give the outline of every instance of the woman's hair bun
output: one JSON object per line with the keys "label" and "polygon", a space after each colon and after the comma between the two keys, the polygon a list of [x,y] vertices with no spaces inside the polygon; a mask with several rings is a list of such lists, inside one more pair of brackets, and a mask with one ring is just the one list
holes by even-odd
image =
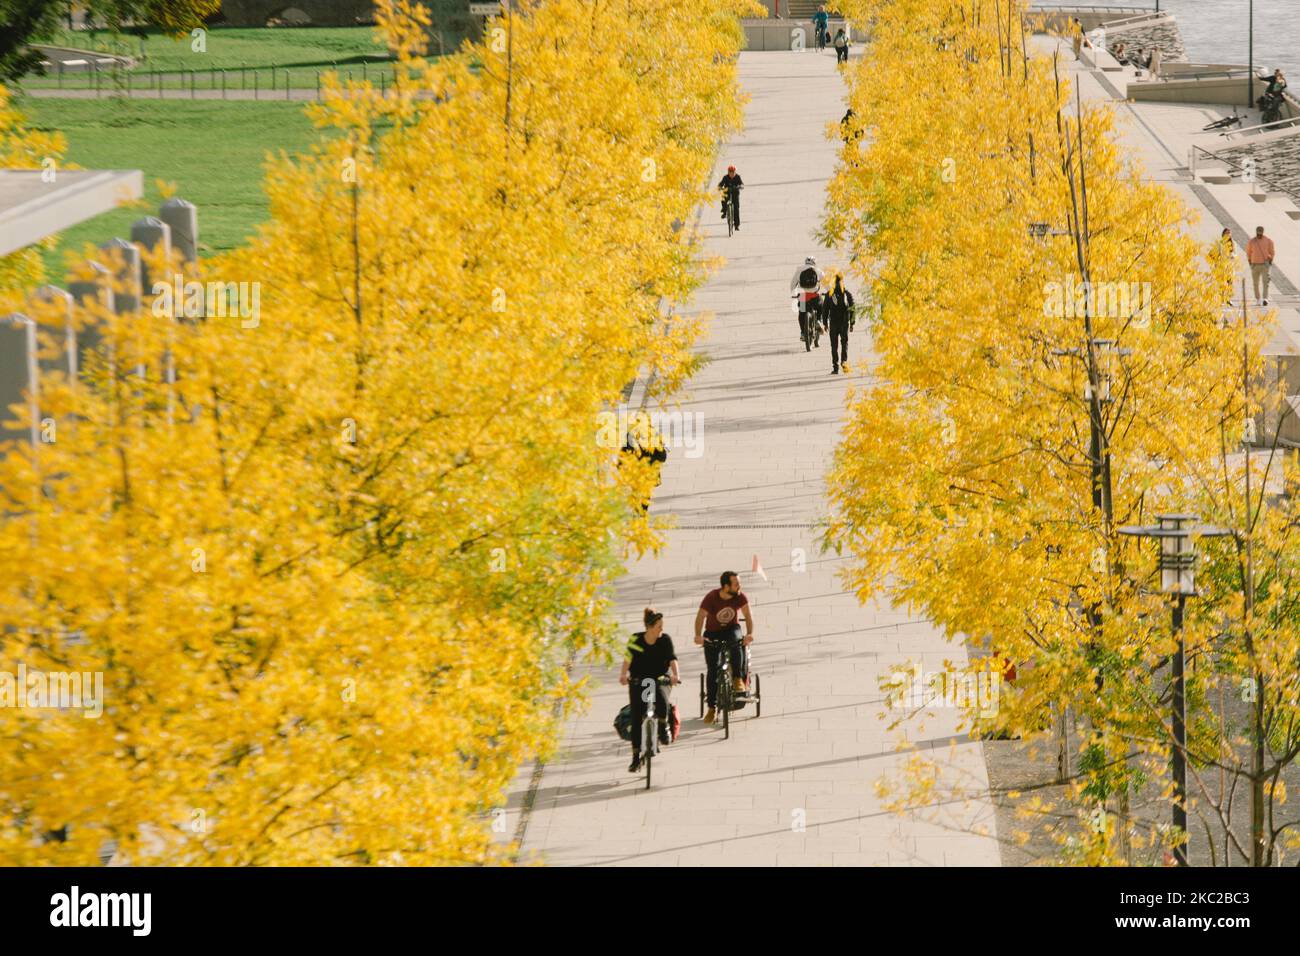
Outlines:
{"label": "woman's hair bun", "polygon": [[662,619],[663,615],[652,607],[645,607],[643,620],[646,627],[653,625],[657,621]]}

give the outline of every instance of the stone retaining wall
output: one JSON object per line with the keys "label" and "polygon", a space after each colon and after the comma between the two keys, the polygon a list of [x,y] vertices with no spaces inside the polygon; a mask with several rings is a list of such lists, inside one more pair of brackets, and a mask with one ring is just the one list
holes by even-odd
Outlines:
{"label": "stone retaining wall", "polygon": [[1300,197],[1300,130],[1261,141],[1244,141],[1225,149],[1215,151],[1214,156],[1228,163],[1243,167],[1246,159],[1253,159],[1258,176],[1265,183],[1265,188],[1274,187],[1287,191],[1296,197]]}
{"label": "stone retaining wall", "polygon": [[1155,47],[1160,48],[1162,60],[1170,62],[1185,62],[1187,58],[1178,25],[1172,16],[1163,15],[1129,25],[1118,25],[1102,24],[1105,31],[1107,49],[1113,56],[1117,46],[1122,43],[1128,51],[1134,52],[1139,49],[1149,52]]}

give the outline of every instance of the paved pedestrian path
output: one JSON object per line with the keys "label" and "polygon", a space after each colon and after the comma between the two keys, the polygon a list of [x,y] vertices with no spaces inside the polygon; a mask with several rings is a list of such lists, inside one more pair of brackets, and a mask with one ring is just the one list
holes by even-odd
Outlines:
{"label": "paved pedestrian path", "polygon": [[[744,178],[742,231],[729,239],[716,207],[703,210],[709,252],[728,258],[691,305],[715,314],[703,349],[711,361],[692,381],[679,408],[703,421],[703,453],[672,450],[652,510],[678,520],[661,555],[637,562],[618,586],[618,610],[629,632],[640,629],[641,608],[650,603],[663,612],[682,661],[684,682],[675,697],[684,719],[680,739],[656,761],[653,790],[627,772],[630,748],[613,734],[611,719],[628,698],[613,669],[578,667],[594,681],[591,708],[568,723],[560,755],[538,774],[525,767],[509,800],[510,837],[523,830],[522,858],[562,865],[998,865],[993,812],[989,803],[954,803],[921,816],[886,812],[874,786],[908,759],[896,749],[902,736],[944,763],[951,779],[978,791],[988,785],[981,743],[956,732],[957,711],[944,709],[889,732],[880,677],[913,660],[933,672],[966,654],[926,623],[897,608],[861,606],[836,580],[844,560],[818,551],[816,523],[825,513],[823,479],[841,428],[847,386],[866,381],[870,342],[861,326],[851,338],[852,376],[831,376],[828,346],[805,354],[789,304],[788,279],[807,253],[826,266],[837,258],[814,241],[836,152],[824,129],[844,113],[843,88],[830,53],[747,52],[740,57],[741,84],[751,96],[745,131],[720,151],[714,181],[733,163]],[[694,610],[723,570],[738,570],[756,615],[755,671],[762,677],[763,714],[740,711],[729,740],[699,719],[698,692],[703,653],[691,642]],[[750,571],[756,555],[768,579]]]}

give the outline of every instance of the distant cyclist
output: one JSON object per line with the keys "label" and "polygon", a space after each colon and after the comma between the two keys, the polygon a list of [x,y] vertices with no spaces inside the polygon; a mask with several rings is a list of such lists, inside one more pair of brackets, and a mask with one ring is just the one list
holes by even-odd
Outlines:
{"label": "distant cyclist", "polygon": [[815,257],[808,256],[803,265],[796,269],[790,284],[791,293],[798,299],[798,311],[801,341],[808,347],[813,338],[814,324],[820,320],[819,290],[823,278],[817,267]]}
{"label": "distant cyclist", "polygon": [[723,192],[722,219],[726,219],[728,201],[732,204],[734,211],[734,225],[737,232],[740,227],[740,190],[744,188],[743,182],[734,165],[728,167],[727,174],[718,182],[718,188]]}
{"label": "distant cyclist", "polygon": [[812,17],[815,33],[816,46],[819,52],[825,48],[829,30],[828,29],[829,18],[824,3]]}
{"label": "distant cyclist", "polygon": [[[719,662],[724,646],[729,654],[734,690],[738,696],[745,693],[744,670],[744,647],[752,643],[754,627],[748,599],[740,589],[740,581],[737,573],[728,570],[720,576],[720,587],[708,592],[699,607],[694,626],[696,644],[704,646],[706,665],[706,693],[708,708],[705,718],[706,723],[714,722],[716,715]],[[738,616],[743,616],[746,627],[745,637],[741,638]]]}

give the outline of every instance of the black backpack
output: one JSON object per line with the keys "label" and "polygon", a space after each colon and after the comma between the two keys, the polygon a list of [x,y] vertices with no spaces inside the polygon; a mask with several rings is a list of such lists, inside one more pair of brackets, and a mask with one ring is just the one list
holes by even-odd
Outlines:
{"label": "black backpack", "polygon": [[800,274],[799,279],[800,288],[807,290],[815,290],[818,285],[818,277],[816,269],[810,266],[805,268]]}

